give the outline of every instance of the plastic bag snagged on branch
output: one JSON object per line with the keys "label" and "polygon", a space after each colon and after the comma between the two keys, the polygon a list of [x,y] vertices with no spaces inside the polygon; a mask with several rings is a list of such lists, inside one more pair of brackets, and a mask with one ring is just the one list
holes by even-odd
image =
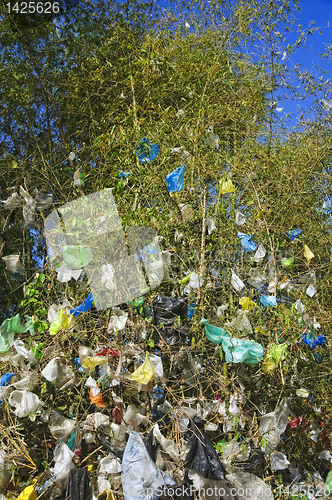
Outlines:
{"label": "plastic bag snagged on branch", "polygon": [[146,356],[144,363],[140,366],[130,375],[128,377],[129,380],[133,380],[145,385],[152,381],[155,375],[155,368],[151,362],[149,358],[149,354],[147,351]]}
{"label": "plastic bag snagged on branch", "polygon": [[149,162],[156,158],[158,154],[160,149],[158,144],[154,144],[149,140],[146,138],[142,138],[142,139],[138,141],[136,152],[138,158],[141,163],[144,163]]}
{"label": "plastic bag snagged on branch", "polygon": [[93,255],[91,249],[88,247],[79,245],[75,246],[69,245],[65,245],[63,249],[63,258],[64,262],[68,268],[76,270],[80,269],[83,267],[88,265],[93,259]]}
{"label": "plastic bag snagged on branch", "polygon": [[181,166],[176,169],[171,173],[166,176],[167,190],[172,193],[178,192],[182,191],[183,187],[184,180],[184,176],[186,169],[184,165]]}
{"label": "plastic bag snagged on branch", "polygon": [[2,259],[5,263],[6,265],[6,269],[14,273],[17,272],[24,273],[25,269],[24,265],[21,264],[19,255],[13,254],[14,255],[10,255],[2,257]]}
{"label": "plastic bag snagged on branch", "polygon": [[19,313],[17,315],[9,319],[4,320],[0,327],[0,353],[7,352],[12,346],[14,342],[14,337],[15,333],[24,333],[30,330],[30,335],[34,335],[34,324],[32,318],[27,317],[28,321],[25,325],[21,325],[21,321]]}
{"label": "plastic bag snagged on branch", "polygon": [[252,239],[254,235],[249,236],[239,231],[238,236],[240,239],[242,247],[247,251],[253,251],[257,249],[257,245],[252,241]]}
{"label": "plastic bag snagged on branch", "polygon": [[[151,310],[151,315],[153,324],[159,327],[157,330],[168,345],[173,345],[178,342],[180,338],[180,334],[184,332],[184,330],[178,323],[178,318],[184,322],[187,317],[187,299],[181,298],[173,298],[159,295],[152,301]],[[159,326],[163,323],[163,327]]]}

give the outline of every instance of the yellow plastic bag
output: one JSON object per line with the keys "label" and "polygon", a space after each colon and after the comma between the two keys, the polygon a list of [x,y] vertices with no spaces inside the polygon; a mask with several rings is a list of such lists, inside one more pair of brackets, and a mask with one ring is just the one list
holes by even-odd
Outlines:
{"label": "yellow plastic bag", "polygon": [[107,366],[108,362],[107,358],[105,358],[98,356],[89,356],[84,358],[84,360],[82,364],[82,368],[89,368],[92,372],[95,370],[96,366]]}
{"label": "yellow plastic bag", "polygon": [[22,491],[17,499],[18,500],[36,500],[37,498],[37,494],[35,490],[34,489],[33,485],[31,485],[27,487]]}
{"label": "yellow plastic bag", "polygon": [[73,318],[73,315],[68,316],[65,310],[63,309],[58,312],[56,319],[50,326],[49,331],[50,335],[56,335],[61,328],[65,329],[69,329],[71,326]]}
{"label": "yellow plastic bag", "polygon": [[222,183],[220,193],[222,194],[231,193],[235,193],[236,191],[236,190],[231,180],[229,179],[228,179]]}
{"label": "yellow plastic bag", "polygon": [[310,263],[310,261],[316,256],[313,253],[305,243],[304,245],[304,255],[306,258],[308,262],[309,265]]}
{"label": "yellow plastic bag", "polygon": [[256,303],[252,301],[249,297],[242,297],[239,302],[239,303],[242,307],[244,310],[249,311],[254,307],[256,307]]}
{"label": "yellow plastic bag", "polygon": [[149,354],[147,353],[146,352],[146,357],[144,362],[140,367],[136,369],[134,373],[129,376],[129,380],[134,380],[141,384],[145,385],[152,381],[155,375],[155,368],[151,362],[149,358]]}

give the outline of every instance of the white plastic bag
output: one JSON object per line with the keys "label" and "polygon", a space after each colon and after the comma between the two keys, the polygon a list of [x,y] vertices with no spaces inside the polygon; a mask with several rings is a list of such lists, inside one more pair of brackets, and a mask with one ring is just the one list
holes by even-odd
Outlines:
{"label": "white plastic bag", "polygon": [[69,438],[72,433],[74,429],[76,424],[75,420],[68,419],[56,411],[52,411],[49,423],[49,428],[52,435],[55,439],[61,439],[65,441]]}
{"label": "white plastic bag", "polygon": [[128,313],[120,310],[115,310],[113,309],[109,324],[108,325],[108,333],[113,333],[117,330],[120,331],[124,329],[125,328],[128,317]]}
{"label": "white plastic bag", "polygon": [[306,292],[306,293],[309,297],[313,297],[317,292],[316,288],[312,285],[310,284],[307,289]]}
{"label": "white plastic bag", "polygon": [[236,213],[235,224],[241,226],[245,225],[247,220],[246,216],[245,216],[238,211],[236,211]]}
{"label": "white plastic bag", "polygon": [[13,344],[16,350],[17,354],[18,354],[27,360],[32,365],[36,364],[37,360],[34,356],[31,350],[28,351],[25,347],[24,342],[20,340],[16,340]]}
{"label": "white plastic bag", "polygon": [[290,464],[285,454],[281,452],[275,452],[270,455],[271,461],[271,469],[274,471],[287,469]]}
{"label": "white plastic bag", "polygon": [[42,404],[38,397],[34,393],[26,391],[21,391],[17,390],[12,392],[8,400],[8,403],[16,408],[15,412],[14,412],[16,416],[20,418],[27,417],[30,413],[35,412],[38,407]]}
{"label": "white plastic bag", "polygon": [[17,272],[24,273],[25,271],[25,267],[21,264],[19,255],[13,254],[14,255],[10,255],[2,257],[2,259],[5,263],[6,265],[6,269],[14,273]]}
{"label": "white plastic bag", "polygon": [[76,270],[68,268],[66,264],[64,263],[63,265],[57,268],[56,269],[57,274],[57,278],[59,282],[68,282],[73,278],[77,281],[81,274],[82,270],[83,269],[78,269]]}
{"label": "white plastic bag", "polygon": [[234,288],[236,291],[240,291],[245,286],[241,279],[237,276],[235,272],[232,269],[231,283]]}
{"label": "white plastic bag", "polygon": [[259,431],[261,436],[264,437],[264,443],[267,443],[262,446],[263,451],[271,452],[277,447],[280,441],[280,436],[285,430],[288,424],[289,418],[287,418],[291,415],[291,411],[288,405],[287,398],[283,398],[275,412],[269,413],[261,417]]}
{"label": "white plastic bag", "polygon": [[90,376],[89,376],[85,384],[85,386],[91,388],[92,392],[92,396],[95,397],[100,393],[100,390],[98,386],[96,381]]}
{"label": "white plastic bag", "polygon": [[266,254],[266,251],[262,243],[260,243],[257,250],[256,251],[255,255],[254,253],[253,261],[259,263],[257,262],[261,262],[264,258]]}
{"label": "white plastic bag", "polygon": [[55,475],[68,471],[76,467],[75,466],[72,461],[72,459],[76,454],[70,450],[66,443],[62,442],[55,447],[53,454],[54,454],[54,460],[55,464],[53,470]]}
{"label": "white plastic bag", "polygon": [[216,229],[216,225],[215,224],[214,219],[211,218],[213,217],[207,217],[206,221],[207,231],[208,229],[208,234],[211,235],[212,231]]}

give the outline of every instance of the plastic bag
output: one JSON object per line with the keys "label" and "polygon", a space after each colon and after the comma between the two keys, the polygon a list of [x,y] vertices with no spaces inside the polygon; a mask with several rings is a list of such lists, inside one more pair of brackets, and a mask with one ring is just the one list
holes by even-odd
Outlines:
{"label": "plastic bag", "polygon": [[43,377],[50,382],[57,381],[56,386],[62,390],[70,385],[74,383],[75,375],[71,368],[67,365],[61,361],[62,360],[58,357],[51,360],[45,367],[42,372]]}
{"label": "plastic bag", "polygon": [[59,310],[55,321],[50,325],[49,330],[50,335],[56,335],[59,331],[61,329],[69,329],[72,325],[73,318],[73,314],[72,313],[69,317],[65,309],[60,309],[62,310]]}
{"label": "plastic bag", "polygon": [[309,297],[313,297],[317,292],[316,288],[312,285],[309,285],[306,291],[306,293]]}
{"label": "plastic bag", "polygon": [[119,332],[120,331],[124,329],[126,325],[128,317],[128,313],[121,310],[114,310],[113,308],[113,313],[110,319],[110,321],[108,325],[108,333],[112,333],[116,331],[116,328]]}
{"label": "plastic bag", "polygon": [[25,347],[24,342],[20,340],[16,340],[13,344],[15,349],[17,353],[18,354],[27,360],[27,361],[33,365],[37,362],[37,360],[33,354],[32,350],[28,351]]}
{"label": "plastic bag", "polygon": [[245,251],[253,251],[257,249],[257,245],[252,241],[254,234],[249,237],[249,236],[239,231],[237,236],[241,239],[241,244]]}
{"label": "plastic bag", "polygon": [[259,290],[266,280],[266,279],[261,273],[259,269],[255,268],[251,268],[249,271],[249,275],[250,277],[248,280],[249,284],[250,284]]}
{"label": "plastic bag", "polygon": [[64,441],[68,440],[68,439],[74,430],[76,424],[75,420],[69,419],[65,417],[56,411],[52,411],[49,422],[49,428],[52,436],[56,439],[60,439]]}
{"label": "plastic bag", "polygon": [[16,408],[15,412],[14,412],[16,416],[20,418],[27,417],[30,413],[35,412],[37,408],[42,404],[38,397],[34,393],[26,391],[21,391],[17,390],[13,391],[8,399],[8,403]]}
{"label": "plastic bag", "polygon": [[72,468],[69,473],[65,496],[66,500],[92,500],[93,496],[93,488],[91,480],[85,468],[75,469]]}
{"label": "plastic bag", "polygon": [[77,169],[74,174],[74,183],[73,183],[76,187],[80,188],[82,187],[82,183],[81,174],[79,169]]}
{"label": "plastic bag", "polygon": [[263,363],[261,367],[261,369],[265,372],[273,371],[275,368],[277,364],[286,358],[287,354],[287,345],[288,344],[285,343],[281,344],[273,344],[269,346],[267,351],[266,358]]}
{"label": "plastic bag", "polygon": [[21,320],[19,314],[9,319],[4,320],[0,327],[0,353],[7,352],[12,346],[14,342],[14,333],[24,333],[30,330],[30,335],[34,335],[34,324],[32,318],[28,317],[27,316],[28,320],[25,325],[21,325]]}
{"label": "plastic bag", "polygon": [[[232,179],[226,179],[221,185],[220,192],[221,194],[234,193],[236,192],[236,190],[231,180]],[[219,182],[221,183],[221,179]]]}
{"label": "plastic bag", "polygon": [[1,201],[6,209],[10,209],[11,210],[17,207],[21,204],[21,200],[17,192],[14,192],[11,196],[6,199],[8,200]]}
{"label": "plastic bag", "polygon": [[248,297],[242,297],[239,302],[239,303],[245,311],[250,311],[252,308],[257,306],[257,304]]}
{"label": "plastic bag", "polygon": [[252,333],[252,328],[249,320],[246,314],[246,311],[242,310],[237,310],[237,316],[233,321],[225,323],[225,327],[229,328],[234,329],[234,328],[248,335]]}
{"label": "plastic bag", "polygon": [[25,269],[24,265],[21,264],[19,255],[13,254],[14,255],[10,255],[2,257],[2,259],[5,263],[6,265],[6,269],[14,273],[17,272],[24,273]]}
{"label": "plastic bag", "polygon": [[76,308],[70,310],[70,314],[74,316],[75,317],[79,315],[83,312],[86,312],[90,310],[94,299],[93,297],[93,293],[91,292],[89,295],[81,305],[76,307]]}
{"label": "plastic bag", "polygon": [[29,485],[31,486],[27,486],[20,494],[17,499],[18,500],[36,500],[37,498],[37,494],[35,490],[33,485]]}
{"label": "plastic bag", "polygon": [[275,296],[274,295],[268,296],[262,295],[260,299],[261,304],[266,307],[271,306],[275,306],[277,305],[277,301]]}
{"label": "plastic bag", "polygon": [[254,475],[246,472],[240,471],[239,471],[226,475],[226,479],[235,486],[238,490],[238,496],[243,498],[245,500],[274,500],[274,496],[271,487],[267,486],[261,479]]}
{"label": "plastic bag", "polygon": [[149,354],[147,351],[146,356],[144,363],[135,370],[135,372],[128,376],[129,381],[130,380],[137,381],[138,383],[146,385],[147,384],[151,381],[152,381],[155,375],[155,369],[151,362],[149,358]]}
{"label": "plastic bag", "polygon": [[281,452],[275,452],[270,455],[271,461],[271,469],[274,471],[287,469],[290,464],[285,454]]}
{"label": "plastic bag", "polygon": [[285,268],[289,268],[289,270],[292,266],[294,262],[294,259],[292,258],[288,258],[290,259],[282,259],[282,263]]}
{"label": "plastic bag", "polygon": [[304,255],[306,258],[309,265],[310,263],[310,262],[315,256],[308,246],[305,243],[304,246]]}
{"label": "plastic bag", "polygon": [[240,212],[237,209],[236,213],[235,222],[236,225],[242,226],[246,224],[247,220],[246,216],[245,216]]}
{"label": "plastic bag", "polygon": [[51,194],[37,193],[34,199],[36,203],[36,210],[40,211],[43,210],[47,210],[51,205],[52,207],[53,199],[53,195]]}
{"label": "plastic bag", "polygon": [[266,254],[266,250],[262,244],[263,243],[260,243],[255,254],[253,258],[253,261],[258,263],[262,261],[264,258]]}
{"label": "plastic bag", "polygon": [[103,285],[109,290],[116,288],[116,286],[113,280],[114,275],[115,271],[112,265],[108,263],[109,264],[103,264],[102,267],[102,271],[101,284],[105,284]]}
{"label": "plastic bag", "polygon": [[186,169],[184,165],[181,166],[176,169],[171,173],[166,176],[167,190],[172,193],[179,192],[183,190],[184,177]]}
{"label": "plastic bag", "polygon": [[232,269],[231,283],[234,288],[236,291],[240,291],[245,286],[241,279],[237,276],[235,272]]}
{"label": "plastic bag", "polygon": [[62,442],[55,447],[53,454],[54,454],[54,459],[55,465],[53,470],[55,475],[65,472],[75,467],[71,459],[75,456],[75,453],[70,450],[66,443]]}
{"label": "plastic bag", "polygon": [[206,225],[208,232],[209,236],[216,228],[216,226],[214,220],[214,219],[211,218],[213,217],[207,217],[206,220]]}
{"label": "plastic bag", "polygon": [[293,242],[299,235],[300,237],[301,231],[301,229],[296,229],[285,233],[287,237],[288,236]]}
{"label": "plastic bag", "polygon": [[261,415],[259,431],[261,436],[264,437],[264,446],[262,443],[262,450],[268,452],[272,452],[278,445],[280,441],[280,436],[285,430],[288,424],[289,418],[288,418],[292,413],[288,405],[287,398],[283,398],[275,412],[272,412],[262,416]]}
{"label": "plastic bag", "polygon": [[205,420],[195,416],[193,419],[190,419],[190,430],[188,430],[189,439],[188,442],[189,451],[186,457],[186,467],[195,471],[205,478],[210,479],[221,480],[225,479],[224,471],[217,453],[211,442],[204,432],[204,428]]}
{"label": "plastic bag", "polygon": [[206,319],[202,318],[200,322],[205,324],[205,331],[208,339],[215,343],[222,344],[225,355],[226,362],[231,362],[235,363],[244,362],[250,364],[257,364],[263,357],[263,347],[259,344],[255,342],[246,340],[238,339],[230,336],[226,331],[221,328],[210,325]]}
{"label": "plastic bag", "polygon": [[152,323],[157,326],[164,324],[163,328],[157,328],[157,330],[168,345],[173,345],[179,341],[180,335],[185,330],[179,327],[181,326],[175,327],[179,316],[181,321],[185,321],[187,317],[187,299],[181,298],[173,298],[159,295],[152,301],[151,310]]}
{"label": "plastic bag", "polygon": [[311,332],[301,335],[301,337],[302,341],[313,349],[318,346],[326,343],[326,339],[324,335],[323,334],[315,335]]}
{"label": "plastic bag", "polygon": [[10,461],[6,458],[6,454],[2,451],[0,449],[0,491],[2,490],[6,490],[12,474]]}
{"label": "plastic bag", "polygon": [[143,442],[140,436],[137,432],[131,431],[124,453],[122,463],[122,483],[125,500],[154,500],[158,498],[157,490],[161,490],[165,486],[173,486],[175,483],[167,474],[159,470],[151,459]]}
{"label": "plastic bag", "polygon": [[56,268],[58,282],[68,282],[73,278],[77,281],[81,274],[82,270],[83,269],[78,269],[76,270],[68,268],[66,264],[64,264],[60,267]]}
{"label": "plastic bag", "polygon": [[138,158],[141,163],[144,163],[149,162],[156,158],[159,152],[159,144],[154,144],[146,138],[142,138],[142,139],[138,141],[136,152]]}
{"label": "plastic bag", "polygon": [[69,245],[65,245],[63,249],[63,259],[68,268],[76,270],[80,269],[89,264],[93,259],[93,254],[90,248],[85,246],[80,245],[74,246]]}

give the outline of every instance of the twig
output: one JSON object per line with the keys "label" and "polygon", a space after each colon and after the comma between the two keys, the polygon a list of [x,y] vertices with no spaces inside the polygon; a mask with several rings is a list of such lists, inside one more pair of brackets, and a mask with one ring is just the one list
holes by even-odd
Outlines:
{"label": "twig", "polygon": [[[204,266],[205,250],[205,245],[206,223],[206,196],[207,190],[205,186],[204,190],[203,203],[203,215],[202,230],[201,251],[201,256],[199,274],[199,282],[201,277],[203,279]],[[198,305],[201,298],[201,292],[200,281],[199,284],[197,296],[197,303]]]}

